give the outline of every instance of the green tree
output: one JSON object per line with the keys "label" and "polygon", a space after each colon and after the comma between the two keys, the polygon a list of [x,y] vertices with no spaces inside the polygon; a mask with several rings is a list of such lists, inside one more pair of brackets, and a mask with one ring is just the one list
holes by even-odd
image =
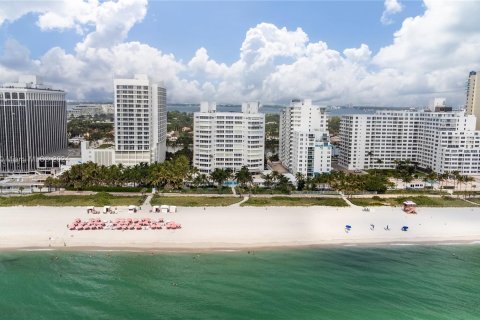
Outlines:
{"label": "green tree", "polygon": [[371,168],[371,164],[372,156],[374,155],[372,151],[368,151],[370,152],[367,152],[366,156],[367,156],[369,160],[368,161],[368,167]]}
{"label": "green tree", "polygon": [[331,136],[335,136],[339,134],[340,130],[340,128],[341,118],[338,116],[333,116],[328,119],[328,129]]}
{"label": "green tree", "polygon": [[221,168],[215,168],[213,172],[211,173],[210,174],[211,179],[216,183],[218,188],[221,188],[226,180],[230,177],[230,173],[226,170]]}
{"label": "green tree", "polygon": [[246,166],[242,166],[240,170],[236,172],[235,177],[235,178],[242,188],[248,187],[247,186],[247,185],[252,183],[253,181],[252,175],[251,173]]}
{"label": "green tree", "polygon": [[301,172],[297,172],[295,175],[296,180],[297,184],[297,189],[298,191],[302,191],[305,187],[305,177]]}
{"label": "green tree", "polygon": [[261,176],[264,180],[263,184],[265,188],[271,188],[273,185],[273,176],[270,174],[265,174]]}

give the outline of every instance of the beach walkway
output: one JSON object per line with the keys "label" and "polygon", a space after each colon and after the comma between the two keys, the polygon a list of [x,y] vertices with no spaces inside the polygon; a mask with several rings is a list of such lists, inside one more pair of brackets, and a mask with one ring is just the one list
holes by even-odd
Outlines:
{"label": "beach walkway", "polygon": [[141,205],[144,207],[151,206],[151,201],[153,197],[153,194],[149,194],[146,198],[143,204]]}
{"label": "beach walkway", "polygon": [[351,207],[358,207],[358,206],[353,204],[352,202],[348,200],[346,196],[342,193],[339,194],[341,194],[341,198]]}
{"label": "beach walkway", "polygon": [[479,204],[474,202],[467,199],[461,199],[464,200],[466,202],[470,203],[476,206],[479,206]]}
{"label": "beach walkway", "polygon": [[242,201],[235,203],[229,206],[230,207],[240,207],[242,203],[243,203],[249,200],[249,196],[244,196]]}

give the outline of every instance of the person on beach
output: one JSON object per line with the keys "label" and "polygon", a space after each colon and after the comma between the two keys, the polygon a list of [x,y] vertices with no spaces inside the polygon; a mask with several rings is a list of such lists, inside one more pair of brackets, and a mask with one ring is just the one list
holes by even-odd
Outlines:
{"label": "person on beach", "polygon": [[375,227],[374,224],[370,224],[370,229],[373,231]]}
{"label": "person on beach", "polygon": [[389,226],[388,224],[385,228],[386,232],[387,231],[391,230],[389,228]]}

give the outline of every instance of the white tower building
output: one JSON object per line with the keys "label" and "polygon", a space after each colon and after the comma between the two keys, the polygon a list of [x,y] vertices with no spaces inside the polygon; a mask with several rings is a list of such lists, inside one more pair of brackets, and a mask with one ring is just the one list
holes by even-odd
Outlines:
{"label": "white tower building", "polygon": [[259,113],[260,104],[258,102],[242,103],[242,113],[224,112],[217,112],[215,103],[202,102],[200,106],[200,112],[194,113],[194,142],[193,165],[199,169],[202,173],[210,173],[216,168],[239,170],[242,166],[246,166],[252,172],[261,172],[264,168],[264,149],[265,119],[264,114]]}
{"label": "white tower building", "polygon": [[283,109],[280,115],[280,127],[279,158],[283,165],[289,169],[293,174],[299,172],[307,176],[312,176],[322,173],[331,171],[331,161],[332,149],[327,124],[327,116],[324,108],[312,105],[312,101],[308,99],[304,100],[292,100],[291,105]]}
{"label": "white tower building", "polygon": [[166,147],[166,126],[167,122],[166,103],[166,89],[160,85],[152,82],[146,75],[135,75],[134,79],[114,79],[114,86],[115,130],[115,162],[127,165],[133,165],[143,162],[147,163],[158,162],[163,162],[165,159]]}

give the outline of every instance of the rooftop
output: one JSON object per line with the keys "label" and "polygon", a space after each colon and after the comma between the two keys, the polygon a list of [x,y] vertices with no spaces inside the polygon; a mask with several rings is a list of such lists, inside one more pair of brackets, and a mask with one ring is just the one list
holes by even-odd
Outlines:
{"label": "rooftop", "polygon": [[69,149],[64,149],[44,155],[41,157],[39,158],[81,158],[81,149],[79,148],[73,148]]}

